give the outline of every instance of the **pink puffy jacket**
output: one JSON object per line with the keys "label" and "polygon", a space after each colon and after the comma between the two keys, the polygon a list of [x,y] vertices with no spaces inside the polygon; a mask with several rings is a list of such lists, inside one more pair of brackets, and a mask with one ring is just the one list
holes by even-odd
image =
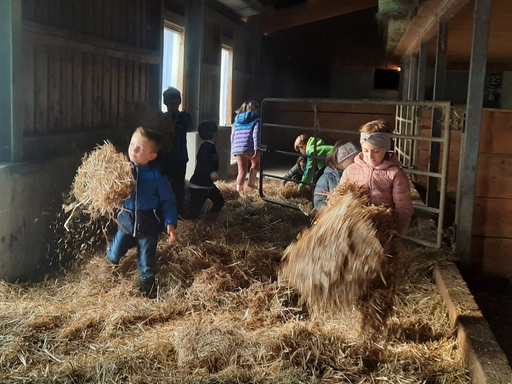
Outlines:
{"label": "pink puffy jacket", "polygon": [[401,165],[394,154],[390,154],[390,158],[376,167],[372,167],[363,160],[363,154],[361,153],[355,157],[355,162],[345,169],[340,180],[340,185],[348,181],[367,186],[371,204],[382,205],[392,208],[399,227],[399,232],[404,235],[407,230],[413,211],[412,203],[410,195],[410,187],[409,180],[405,173],[401,168]]}

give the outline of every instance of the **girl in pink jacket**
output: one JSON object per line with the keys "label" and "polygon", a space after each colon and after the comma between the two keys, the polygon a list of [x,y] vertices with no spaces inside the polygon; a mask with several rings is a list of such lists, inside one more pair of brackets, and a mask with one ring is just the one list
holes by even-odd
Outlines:
{"label": "girl in pink jacket", "polygon": [[391,147],[391,136],[392,128],[382,120],[376,120],[367,123],[360,128],[361,135],[360,140],[362,152],[356,156],[353,164],[346,168],[340,180],[340,184],[347,182],[353,182],[367,187],[371,205],[382,205],[392,208],[397,222],[400,234],[405,234],[408,228],[413,211],[410,190],[409,180],[402,168],[394,153],[390,151]]}

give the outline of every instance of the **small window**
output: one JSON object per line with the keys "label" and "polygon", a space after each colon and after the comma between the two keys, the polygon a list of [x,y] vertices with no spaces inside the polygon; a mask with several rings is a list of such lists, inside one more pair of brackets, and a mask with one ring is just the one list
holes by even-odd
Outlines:
{"label": "small window", "polygon": [[219,116],[219,125],[224,126],[231,123],[232,107],[232,79],[233,57],[233,53],[232,49],[223,45],[221,53],[221,68],[220,91]]}
{"label": "small window", "polygon": [[[164,91],[169,87],[173,87],[179,90],[182,95],[182,100],[184,100],[183,93],[183,74],[184,52],[184,35],[183,28],[173,24],[166,22],[164,29],[163,66],[162,75],[162,90]],[[168,110],[161,100],[161,110],[165,112]]]}
{"label": "small window", "polygon": [[398,89],[399,85],[400,71],[393,69],[375,69],[374,74],[374,89]]}

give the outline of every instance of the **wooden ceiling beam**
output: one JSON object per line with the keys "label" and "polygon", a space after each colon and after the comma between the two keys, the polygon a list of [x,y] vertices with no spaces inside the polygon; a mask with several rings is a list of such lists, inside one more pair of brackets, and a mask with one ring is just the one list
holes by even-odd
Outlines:
{"label": "wooden ceiling beam", "polygon": [[403,59],[419,49],[421,42],[430,40],[437,32],[439,20],[444,19],[449,19],[459,12],[470,0],[432,0],[424,2],[414,19],[410,23],[395,48],[392,56],[399,59]]}
{"label": "wooden ceiling beam", "polygon": [[293,27],[325,19],[350,13],[356,11],[373,7],[378,6],[378,0],[338,0],[334,1],[328,0],[308,0],[308,3],[300,4],[260,15],[261,19],[261,32],[266,34]]}

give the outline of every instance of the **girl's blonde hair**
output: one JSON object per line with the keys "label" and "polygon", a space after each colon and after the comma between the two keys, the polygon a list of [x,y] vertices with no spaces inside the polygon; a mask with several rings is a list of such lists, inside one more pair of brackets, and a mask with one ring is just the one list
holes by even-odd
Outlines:
{"label": "girl's blonde hair", "polygon": [[385,121],[380,119],[378,120],[371,121],[363,125],[359,130],[360,132],[369,133],[383,132],[392,133],[393,129],[391,125]]}
{"label": "girl's blonde hair", "polygon": [[258,102],[253,100],[251,101],[247,101],[242,104],[240,108],[235,111],[236,115],[237,114],[248,112],[253,112],[259,114],[260,107]]}

